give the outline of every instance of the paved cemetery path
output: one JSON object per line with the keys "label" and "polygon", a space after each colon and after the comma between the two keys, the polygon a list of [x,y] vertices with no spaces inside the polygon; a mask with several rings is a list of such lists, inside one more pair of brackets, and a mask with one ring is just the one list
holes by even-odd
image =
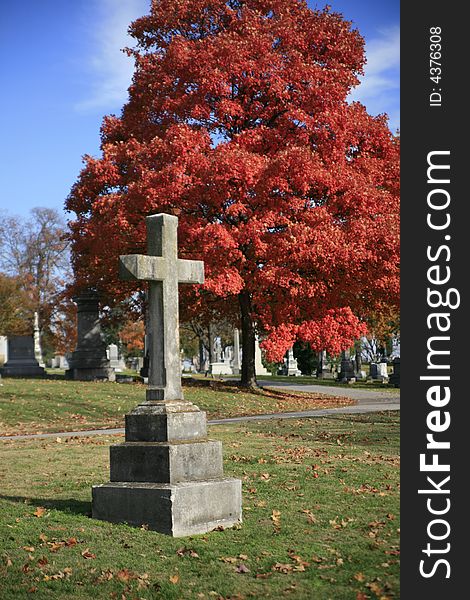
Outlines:
{"label": "paved cemetery path", "polygon": [[275,381],[270,381],[267,379],[263,379],[258,382],[262,387],[284,389],[287,387],[290,390],[303,392],[320,393],[337,396],[344,396],[358,401],[358,404],[365,407],[374,404],[397,404],[398,408],[392,409],[398,411],[400,402],[400,391],[395,388],[381,390],[377,389],[372,389],[356,388],[353,383],[348,387],[343,387],[309,384],[297,384],[293,382]]}
{"label": "paved cemetery path", "polygon": [[[291,418],[312,418],[328,416],[369,413],[374,412],[400,410],[400,393],[383,390],[370,390],[355,388],[340,388],[333,386],[295,384],[288,382],[270,382],[263,379],[260,383],[263,387],[280,388],[288,388],[294,391],[301,391],[327,394],[336,396],[340,395],[351,398],[357,401],[355,405],[326,409],[317,409],[305,411],[276,413],[208,420],[209,425],[225,424],[236,422]],[[115,435],[124,433],[124,428],[116,428],[114,429],[104,429],[81,431],[74,431],[8,436],[0,436],[0,440],[22,440],[38,438],[77,437],[84,437],[98,435]]]}

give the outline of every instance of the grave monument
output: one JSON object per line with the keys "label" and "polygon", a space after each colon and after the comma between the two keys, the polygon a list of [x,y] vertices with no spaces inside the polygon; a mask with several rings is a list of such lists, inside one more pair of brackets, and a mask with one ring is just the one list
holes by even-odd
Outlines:
{"label": "grave monument", "polygon": [[0,370],[0,374],[4,376],[17,377],[40,377],[45,375],[44,368],[40,366],[35,356],[34,336],[8,336],[7,341],[8,348],[7,349],[8,357],[7,361]]}
{"label": "grave monument", "polygon": [[106,344],[102,338],[99,317],[99,298],[97,293],[91,289],[72,299],[77,305],[77,345],[69,361],[69,368],[64,375],[69,379],[90,381],[97,380],[115,381],[115,371],[111,368],[106,352]]}
{"label": "grave monument", "polygon": [[241,521],[241,480],[223,477],[222,448],[221,442],[207,439],[206,414],[190,402],[184,400],[181,385],[178,309],[178,283],[202,283],[204,279],[204,266],[202,261],[181,260],[177,256],[177,217],[163,214],[147,217],[147,243],[148,255],[129,255],[120,257],[120,278],[127,280],[136,279],[149,282],[148,323],[149,372],[146,400],[125,417],[125,443],[110,446],[110,482],[93,487],[92,517],[99,519],[141,526],[177,537],[207,532],[219,526],[228,527]]}

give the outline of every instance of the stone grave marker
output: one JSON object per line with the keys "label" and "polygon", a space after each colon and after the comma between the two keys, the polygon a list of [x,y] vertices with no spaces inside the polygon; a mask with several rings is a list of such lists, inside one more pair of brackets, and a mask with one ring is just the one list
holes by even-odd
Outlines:
{"label": "stone grave marker", "polygon": [[234,331],[233,359],[232,362],[232,370],[234,375],[239,375],[241,372],[240,349],[239,329],[238,331],[237,327]]}
{"label": "stone grave marker", "polygon": [[294,349],[290,348],[287,353],[287,357],[285,358],[285,362],[283,370],[283,374],[289,376],[300,376],[301,372],[298,368],[298,363],[293,354],[293,350]]}
{"label": "stone grave marker", "polygon": [[65,374],[68,379],[91,381],[96,380],[115,380],[115,372],[110,366],[106,353],[106,344],[102,338],[99,317],[99,298],[96,292],[90,290],[72,299],[77,305],[77,345],[69,361],[69,368]]}
{"label": "stone grave marker", "polygon": [[42,377],[45,373],[44,368],[40,366],[35,356],[34,336],[9,336],[7,341],[8,345],[8,360],[0,370],[1,375],[13,377]]}
{"label": "stone grave marker", "polygon": [[272,375],[264,366],[262,362],[262,354],[259,342],[258,336],[255,336],[255,370],[256,376],[270,376]]}
{"label": "stone grave marker", "polygon": [[110,366],[112,368],[117,372],[122,372],[126,368],[124,360],[119,355],[119,350],[117,344],[109,344],[107,348],[107,356],[109,360]]}
{"label": "stone grave marker", "polygon": [[338,375],[338,380],[344,382],[355,382],[356,378],[354,364],[350,357],[350,350],[342,351],[341,363],[340,367],[340,371]]}
{"label": "stone grave marker", "polygon": [[124,280],[135,279],[149,282],[149,320],[148,327],[149,375],[146,399],[125,417],[125,443],[110,446],[110,482],[93,487],[92,516],[96,518],[113,522],[124,522],[137,526],[146,525],[150,529],[177,537],[207,532],[219,526],[229,527],[241,521],[241,481],[223,476],[222,443],[207,439],[206,414],[190,402],[184,400],[181,385],[178,309],[178,283],[202,283],[204,279],[203,262],[177,259],[177,217],[163,214],[146,217],[148,255],[129,255],[120,257],[120,275]]}

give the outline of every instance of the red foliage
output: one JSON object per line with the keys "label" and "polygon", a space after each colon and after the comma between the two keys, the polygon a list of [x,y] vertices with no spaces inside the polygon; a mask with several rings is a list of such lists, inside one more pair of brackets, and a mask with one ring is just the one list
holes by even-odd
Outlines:
{"label": "red foliage", "polygon": [[380,302],[398,305],[399,217],[399,144],[388,128],[386,116],[370,117],[360,103],[347,104],[346,95],[357,82],[364,63],[363,40],[338,13],[312,11],[300,0],[161,0],[152,3],[152,12],[130,26],[139,47],[129,53],[135,57],[136,71],[121,117],[105,117],[102,128],[102,157],[85,157],[85,166],[65,205],[77,215],[70,225],[77,286],[94,285],[110,303],[125,298],[134,287],[117,280],[117,255],[145,251],[145,216],[159,211],[179,215],[179,256],[204,259],[207,274],[204,289],[183,293],[182,314],[217,298],[223,300],[228,314],[233,314],[240,291],[250,293],[252,320],[269,335],[264,345],[270,359],[278,359],[297,337],[311,343],[313,348],[337,352],[365,331],[361,320]]}

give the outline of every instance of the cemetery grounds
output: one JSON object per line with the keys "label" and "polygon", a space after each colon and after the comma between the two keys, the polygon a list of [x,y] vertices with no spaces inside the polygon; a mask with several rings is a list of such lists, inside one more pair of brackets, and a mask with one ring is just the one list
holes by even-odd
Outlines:
{"label": "cemetery grounds", "polygon": [[[209,437],[223,441],[225,474],[243,480],[243,525],[185,538],[172,538],[155,532],[91,519],[91,486],[109,481],[109,444],[122,442],[123,435],[70,436],[0,441],[0,598],[86,599],[90,598],[145,599],[237,599],[260,598],[351,599],[355,600],[399,598],[399,412],[386,412],[363,415],[337,415],[333,418],[277,419],[210,426]],[[0,434],[71,431],[123,426],[123,415],[143,398],[143,386],[105,383],[66,382],[57,377],[43,380],[3,380],[0,389]],[[305,394],[247,393],[232,385],[209,381],[184,386],[185,397],[207,411],[209,418],[340,406],[347,401],[322,397],[308,398]]]}

